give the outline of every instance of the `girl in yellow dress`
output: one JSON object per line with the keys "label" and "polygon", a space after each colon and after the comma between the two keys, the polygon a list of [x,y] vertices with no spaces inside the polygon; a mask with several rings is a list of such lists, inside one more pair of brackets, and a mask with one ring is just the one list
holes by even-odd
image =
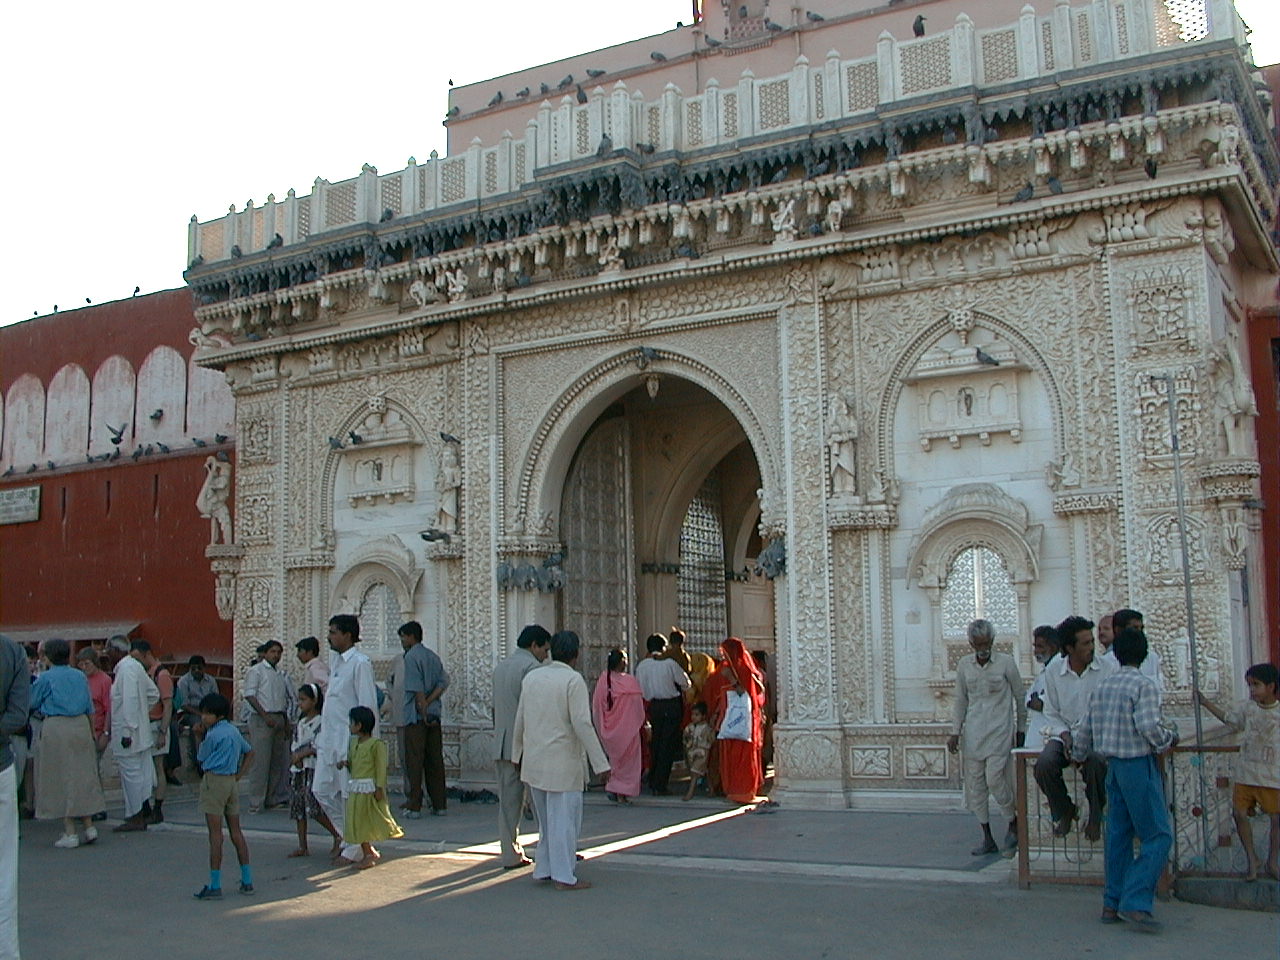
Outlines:
{"label": "girl in yellow dress", "polygon": [[365,857],[354,866],[362,870],[374,866],[382,859],[373,842],[404,836],[403,832],[391,814],[387,801],[387,780],[388,750],[384,741],[372,736],[375,720],[372,710],[358,705],[349,712],[351,738],[347,760],[339,762],[339,767],[348,767],[349,777],[344,833],[346,842],[361,845]]}

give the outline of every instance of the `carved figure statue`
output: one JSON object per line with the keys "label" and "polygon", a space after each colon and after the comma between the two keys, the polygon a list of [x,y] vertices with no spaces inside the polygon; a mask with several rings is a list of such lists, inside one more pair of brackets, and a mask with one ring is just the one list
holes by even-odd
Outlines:
{"label": "carved figure statue", "polygon": [[884,503],[887,498],[883,471],[876,470],[871,472],[866,495],[866,501],[869,503]]}
{"label": "carved figure statue", "polygon": [[1237,333],[1231,329],[1226,340],[1215,350],[1210,359],[1210,373],[1213,378],[1217,411],[1223,431],[1226,455],[1232,457],[1245,455],[1243,440],[1248,431],[1248,418],[1258,416],[1258,411],[1251,385],[1242,363],[1237,345]]}
{"label": "carved figure statue", "polygon": [[620,270],[625,264],[619,248],[617,238],[612,235],[607,235],[600,247],[598,258],[598,262],[604,271]]}
{"label": "carved figure statue", "polygon": [[836,233],[840,231],[841,223],[844,212],[844,206],[837,200],[833,200],[827,205],[826,212],[826,221],[825,226],[828,233]]}
{"label": "carved figure statue", "polygon": [[796,200],[792,198],[778,204],[777,209],[770,216],[771,224],[777,242],[787,243],[795,240],[797,235],[796,223],[794,209]]}
{"label": "carved figure statue", "polygon": [[453,303],[465,301],[468,295],[467,290],[469,282],[468,276],[461,266],[452,271],[445,270],[444,274],[448,299]]}
{"label": "carved figure statue", "polygon": [[1056,490],[1065,487],[1080,487],[1081,480],[1079,472],[1074,463],[1074,455],[1070,452],[1066,452],[1061,462],[1051,460],[1046,466],[1046,480],[1051,489]]}
{"label": "carved figure statue", "polygon": [[438,508],[435,526],[437,530],[450,534],[458,532],[459,495],[461,484],[461,474],[456,443],[446,443],[441,453],[440,466],[436,479],[436,488],[438,496]]}
{"label": "carved figure statue", "polygon": [[201,516],[211,520],[211,535],[210,544],[232,544],[234,540],[231,514],[227,503],[231,487],[231,463],[218,460],[215,456],[207,456],[205,462],[206,477],[196,500],[196,505]]}
{"label": "carved figure statue", "polygon": [[767,579],[772,580],[785,572],[786,558],[785,540],[780,537],[773,540],[760,553],[757,558],[756,573],[764,575]]}
{"label": "carved figure statue", "polygon": [[233,573],[224,572],[216,574],[215,595],[215,606],[221,619],[229,621],[234,619],[236,604],[236,577]]}
{"label": "carved figure statue", "polygon": [[829,466],[832,494],[855,494],[857,490],[856,453],[858,437],[858,426],[846,398],[836,396],[831,399],[829,416],[828,433]]}
{"label": "carved figure statue", "polygon": [[435,301],[435,291],[433,286],[428,284],[424,279],[418,278],[409,286],[409,295],[418,307],[424,307]]}

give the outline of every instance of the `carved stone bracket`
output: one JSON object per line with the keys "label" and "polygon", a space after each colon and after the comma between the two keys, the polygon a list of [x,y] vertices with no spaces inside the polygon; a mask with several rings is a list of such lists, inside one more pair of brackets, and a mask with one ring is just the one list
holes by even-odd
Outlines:
{"label": "carved stone bracket", "polygon": [[464,539],[458,535],[453,535],[447,540],[440,540],[427,543],[425,553],[427,561],[434,561],[460,559],[465,556],[465,546]]}
{"label": "carved stone bracket", "polygon": [[220,619],[227,621],[234,621],[236,609],[237,582],[245,549],[235,544],[212,544],[205,547],[205,555],[211,562],[211,570],[215,579],[215,603]]}
{"label": "carved stone bracket", "polygon": [[827,525],[833,530],[881,529],[891,529],[896,527],[899,521],[896,507],[891,504],[843,504],[833,500],[830,505]]}
{"label": "carved stone bracket", "polygon": [[1083,492],[1062,494],[1053,499],[1053,514],[1060,516],[1113,512],[1117,506],[1117,498],[1115,493],[1110,491],[1101,491]]}
{"label": "carved stone bracket", "polygon": [[564,587],[563,557],[563,548],[556,548],[542,553],[535,551],[506,554],[498,563],[495,573],[499,589],[505,592],[514,591],[535,591],[545,593],[555,593]]}
{"label": "carved stone bracket", "polygon": [[1199,479],[1207,497],[1215,502],[1248,500],[1255,497],[1255,479],[1260,476],[1261,469],[1258,461],[1240,458],[1227,460],[1218,460],[1210,463],[1199,470]]}

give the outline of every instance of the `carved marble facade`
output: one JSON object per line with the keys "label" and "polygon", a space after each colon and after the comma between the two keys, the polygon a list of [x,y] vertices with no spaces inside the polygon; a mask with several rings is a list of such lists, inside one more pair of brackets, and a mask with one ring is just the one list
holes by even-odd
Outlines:
{"label": "carved marble facade", "polygon": [[[1188,674],[1168,402],[1176,396],[1202,672],[1207,692],[1225,695],[1262,639],[1240,602],[1259,579],[1251,400],[1237,345],[1239,316],[1276,261],[1254,222],[1221,205],[1270,203],[1274,149],[1242,137],[1230,162],[1196,152],[1253,114],[1227,102],[1161,106],[1156,100],[1160,163],[1187,187],[1174,191],[1141,169],[1152,142],[1139,117],[1009,133],[994,147],[937,144],[828,172],[800,172],[710,198],[637,195],[529,227],[516,241],[438,252],[369,241],[401,259],[376,277],[316,247],[320,278],[296,289],[301,319],[288,325],[251,289],[200,307],[206,331],[231,341],[202,355],[232,381],[245,453],[236,476],[236,552],[235,622],[238,659],[266,638],[319,634],[331,613],[368,611],[371,653],[390,661],[395,617],[420,619],[454,679],[444,703],[453,774],[475,783],[489,778],[490,672],[527,621],[564,628],[562,592],[590,575],[564,545],[583,536],[562,513],[575,459],[592,429],[624,393],[690,384],[708,398],[707,436],[745,437],[761,480],[752,523],[779,563],[772,571],[778,788],[803,803],[834,804],[955,791],[959,773],[943,747],[958,642],[947,625],[965,603],[1000,603],[1001,643],[1030,678],[1032,626],[1127,605],[1140,609],[1166,666],[1171,709],[1188,706]],[[646,554],[660,511],[627,486],[639,464],[604,483],[624,535],[594,541],[617,561],[607,568],[615,618],[588,604],[569,605],[637,641],[674,621],[659,560]],[[661,441],[662,426],[632,426],[594,441],[634,460]],[[1001,581],[981,600],[947,597],[966,561]],[[1066,192],[1016,200],[1019,185],[1057,174]],[[692,455],[670,459],[692,495],[702,481]],[[191,277],[199,291],[224,268],[213,263]],[[1113,125],[1129,150],[1112,150]]]}

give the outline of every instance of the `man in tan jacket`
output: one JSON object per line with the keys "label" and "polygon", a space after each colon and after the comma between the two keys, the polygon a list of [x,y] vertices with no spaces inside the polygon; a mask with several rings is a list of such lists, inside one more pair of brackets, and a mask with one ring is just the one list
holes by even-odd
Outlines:
{"label": "man in tan jacket", "polygon": [[565,630],[551,637],[551,662],[526,674],[516,714],[511,760],[520,765],[521,779],[529,788],[537,815],[540,832],[533,876],[538,880],[553,880],[558,890],[578,890],[590,887],[588,882],[575,878],[576,850],[581,824],[583,800],[582,793],[588,777],[587,764],[599,775],[609,771],[609,762],[593,728],[586,682],[575,668],[580,644],[577,634]]}

